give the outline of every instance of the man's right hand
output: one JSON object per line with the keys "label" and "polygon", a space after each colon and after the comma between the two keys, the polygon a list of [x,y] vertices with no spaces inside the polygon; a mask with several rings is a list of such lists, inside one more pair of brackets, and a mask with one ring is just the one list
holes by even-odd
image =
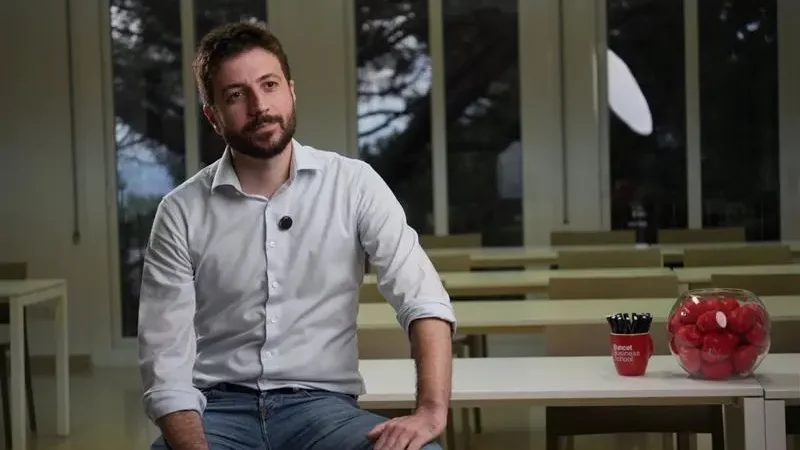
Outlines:
{"label": "man's right hand", "polygon": [[169,414],[158,419],[157,424],[161,430],[163,437],[172,450],[209,450],[202,424],[202,420],[200,416],[197,412],[193,411],[180,411]]}

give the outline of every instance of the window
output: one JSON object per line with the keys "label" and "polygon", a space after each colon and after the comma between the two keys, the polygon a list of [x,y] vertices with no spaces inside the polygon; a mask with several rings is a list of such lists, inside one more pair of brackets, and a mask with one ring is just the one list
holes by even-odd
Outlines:
{"label": "window", "polygon": [[[237,21],[262,22],[267,20],[267,7],[266,0],[195,0],[194,4],[195,12],[195,38],[198,43],[213,28],[222,24]],[[198,126],[201,167],[211,164],[221,156],[226,144],[222,138],[215,132],[202,112],[202,103],[198,109]]]}
{"label": "window", "polygon": [[522,147],[520,141],[520,123],[517,0],[484,1],[444,0],[444,51],[449,222],[451,234],[481,233],[485,246],[522,245]]}
{"label": "window", "polygon": [[[647,228],[644,239],[654,243],[657,228],[686,228],[687,222],[686,126],[684,27],[683,1],[675,0],[607,0],[607,20],[609,102],[613,106],[609,112],[609,143],[612,229],[634,228],[643,213]],[[653,125],[641,122],[642,117],[628,117],[624,110],[626,102],[641,96],[645,99]]]}
{"label": "window", "polygon": [[744,226],[748,240],[780,240],[780,214],[778,100],[777,8],[775,0],[754,0],[743,2],[716,0],[701,0],[699,4],[700,103],[701,131],[703,227]]}
{"label": "window", "polygon": [[119,257],[120,264],[122,333],[124,337],[136,336],[138,324],[138,304],[142,262],[155,213],[161,198],[185,178],[185,158],[179,4],[160,0],[111,0],[110,10],[116,157]]}
{"label": "window", "polygon": [[431,64],[428,46],[428,3],[422,0],[389,2],[381,0],[356,0],[356,47],[358,143],[360,157],[372,165],[388,184],[404,208],[409,223],[419,234],[433,233],[431,126]]}

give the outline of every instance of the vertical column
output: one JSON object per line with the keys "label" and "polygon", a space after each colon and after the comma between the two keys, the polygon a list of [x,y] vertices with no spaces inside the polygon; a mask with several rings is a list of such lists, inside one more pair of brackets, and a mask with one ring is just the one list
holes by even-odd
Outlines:
{"label": "vertical column", "polygon": [[793,0],[778,0],[778,33],[779,127],[780,188],[781,236],[782,240],[800,240],[800,129],[797,125],[800,120],[800,82],[800,44],[800,29],[797,25],[797,17],[800,17],[800,2]]}
{"label": "vertical column", "polygon": [[702,183],[700,89],[699,80],[699,39],[698,0],[684,0],[685,59],[686,83],[686,142],[687,160],[686,164],[687,176],[687,203],[688,227],[694,229],[702,228]]}
{"label": "vertical column", "polygon": [[429,36],[432,78],[431,96],[432,106],[431,140],[432,150],[433,185],[433,201],[434,231],[436,235],[444,235],[449,234],[447,161],[446,108],[444,45],[443,0],[428,0],[429,16]]}
{"label": "vertical column", "polygon": [[559,0],[526,1],[520,0],[518,5],[521,126],[521,139],[523,150],[523,203],[524,245],[548,245],[550,231],[560,226],[562,216],[564,193],[562,182],[563,163],[562,114],[563,104],[561,94],[561,59],[560,30],[563,25],[560,20]]}
{"label": "vertical column", "polygon": [[187,179],[194,175],[200,168],[200,154],[198,128],[199,106],[197,98],[197,91],[192,68],[195,51],[195,35],[194,0],[180,0],[182,73],[184,100],[184,117],[185,149],[186,153],[185,162]]}

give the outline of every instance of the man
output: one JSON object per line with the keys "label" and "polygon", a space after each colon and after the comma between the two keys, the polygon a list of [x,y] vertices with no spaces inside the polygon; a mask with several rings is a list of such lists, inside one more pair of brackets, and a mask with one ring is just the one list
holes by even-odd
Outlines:
{"label": "man", "polygon": [[[295,128],[295,88],[281,43],[261,25],[238,23],[215,28],[200,44],[194,67],[207,119],[228,144],[221,158],[168,194],[158,207],[145,259],[141,284],[139,328],[140,360],[146,411],[163,432],[152,449],[195,450],[221,449],[398,450],[439,449],[433,441],[445,428],[450,392],[451,370],[451,341],[455,320],[449,298],[395,197],[377,173],[361,161],[304,146],[293,139]],[[387,298],[410,337],[417,366],[417,407],[412,415],[389,420],[358,408],[356,398],[363,392],[356,341],[357,294],[364,275],[364,251],[377,271],[381,293]]]}

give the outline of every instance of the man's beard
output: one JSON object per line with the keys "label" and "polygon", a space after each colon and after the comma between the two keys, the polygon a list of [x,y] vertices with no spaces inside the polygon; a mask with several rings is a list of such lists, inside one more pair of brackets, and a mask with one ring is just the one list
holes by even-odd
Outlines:
{"label": "man's beard", "polygon": [[[270,159],[282,153],[291,141],[295,133],[296,123],[296,115],[294,111],[285,119],[279,116],[261,115],[247,123],[239,133],[229,130],[223,130],[222,137],[231,149],[248,156],[260,159]],[[254,135],[259,132],[258,127],[266,123],[276,123],[279,128],[269,133],[269,140],[265,143]]]}

